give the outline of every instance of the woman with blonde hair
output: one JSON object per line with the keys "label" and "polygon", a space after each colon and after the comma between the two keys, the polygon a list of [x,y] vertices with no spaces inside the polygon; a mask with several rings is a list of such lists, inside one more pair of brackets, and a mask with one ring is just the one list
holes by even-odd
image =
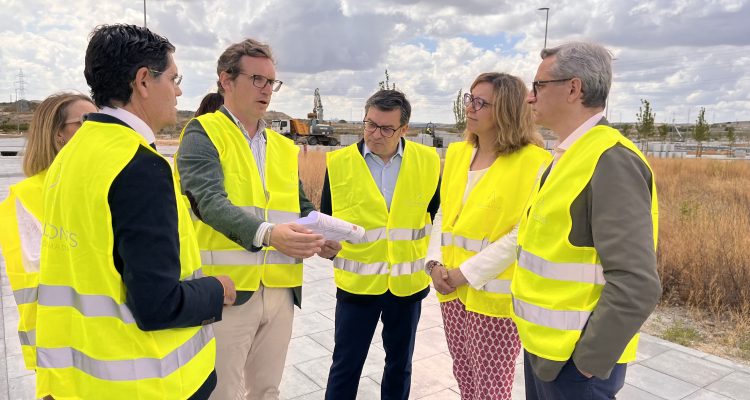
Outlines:
{"label": "woman with blonde hair", "polygon": [[69,93],[57,93],[47,98],[39,104],[34,112],[29,129],[23,161],[23,172],[27,178],[10,187],[9,195],[0,205],[0,245],[5,262],[7,272],[19,312],[19,323],[18,332],[26,369],[36,369],[35,330],[39,262],[43,229],[41,223],[43,196],[42,189],[47,169],[63,146],[69,141],[81,126],[85,114],[97,111],[91,99],[83,94]]}
{"label": "woman with blonde hair", "polygon": [[542,140],[534,125],[531,107],[524,101],[529,90],[519,78],[503,73],[483,73],[476,78],[471,87],[471,92],[464,95],[467,125],[464,142],[452,143],[447,150],[441,188],[441,209],[433,225],[426,267],[438,292],[449,350],[453,359],[453,371],[459,385],[462,399],[510,399],[520,342],[516,328],[510,317],[511,308],[510,285],[515,259],[515,226],[520,219],[525,203],[538,175],[552,158],[542,147]]}

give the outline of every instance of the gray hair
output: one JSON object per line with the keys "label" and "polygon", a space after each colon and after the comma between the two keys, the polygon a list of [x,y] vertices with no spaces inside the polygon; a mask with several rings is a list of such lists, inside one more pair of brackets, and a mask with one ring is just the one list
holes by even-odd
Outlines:
{"label": "gray hair", "polygon": [[397,90],[385,89],[381,89],[366,100],[365,111],[366,115],[370,107],[374,107],[381,111],[391,111],[396,109],[400,109],[400,122],[402,126],[409,123],[411,112],[411,107],[409,102],[403,93]]}
{"label": "gray hair", "polygon": [[555,62],[550,72],[554,79],[562,79],[577,77],[582,81],[582,104],[586,107],[592,108],[605,107],[612,80],[611,53],[599,44],[584,42],[571,42],[557,47],[541,50],[541,59],[556,56]]}

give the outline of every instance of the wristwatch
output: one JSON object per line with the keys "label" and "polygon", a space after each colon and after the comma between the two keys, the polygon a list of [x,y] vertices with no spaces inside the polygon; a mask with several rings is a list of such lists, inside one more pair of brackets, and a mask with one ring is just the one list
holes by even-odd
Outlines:
{"label": "wristwatch", "polygon": [[271,234],[273,229],[275,225],[271,224],[265,233],[263,238],[262,241],[263,246],[268,247],[272,246],[271,245]]}
{"label": "wristwatch", "polygon": [[428,275],[431,275],[431,273],[434,267],[443,264],[438,261],[434,260],[429,260],[431,261],[428,261],[425,267],[425,270]]}

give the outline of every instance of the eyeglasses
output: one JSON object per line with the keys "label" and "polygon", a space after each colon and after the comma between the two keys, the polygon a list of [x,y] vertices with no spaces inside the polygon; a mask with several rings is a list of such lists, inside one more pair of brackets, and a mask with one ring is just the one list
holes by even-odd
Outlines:
{"label": "eyeglasses", "polygon": [[464,107],[469,107],[467,106],[472,105],[473,110],[476,112],[483,108],[486,105],[494,105],[488,102],[481,98],[473,96],[471,93],[465,93],[463,97],[463,103]]}
{"label": "eyeglasses", "polygon": [[278,92],[283,83],[282,81],[270,79],[264,76],[255,74],[249,74],[242,72],[237,73],[243,75],[250,77],[252,81],[253,85],[257,88],[261,89],[265,88],[266,85],[270,85],[273,92]]}
{"label": "eyeglasses", "polygon": [[405,125],[402,125],[396,128],[388,127],[384,126],[380,126],[373,122],[368,120],[364,120],[364,130],[369,133],[375,133],[376,130],[380,129],[382,136],[388,138],[392,137],[395,133],[397,131]]}
{"label": "eyeglasses", "polygon": [[86,113],[81,115],[78,119],[73,119],[65,121],[64,120],[63,126],[71,124],[75,124],[82,125],[88,118],[89,113]]}
{"label": "eyeglasses", "polygon": [[[183,76],[179,74],[175,74],[171,79],[172,83],[176,86],[180,86]],[[156,76],[160,75],[164,73],[164,71],[159,71],[151,69],[148,70],[152,73],[152,74]]]}
{"label": "eyeglasses", "polygon": [[539,87],[549,83],[556,83],[569,81],[575,78],[573,77],[569,78],[561,79],[547,80],[543,80],[533,81],[532,84],[532,90],[534,97],[537,97],[538,86]]}

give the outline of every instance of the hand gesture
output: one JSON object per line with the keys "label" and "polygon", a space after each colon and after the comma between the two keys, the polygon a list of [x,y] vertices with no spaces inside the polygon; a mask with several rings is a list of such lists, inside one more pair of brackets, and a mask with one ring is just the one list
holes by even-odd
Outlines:
{"label": "hand gesture", "polygon": [[236,291],[235,286],[231,278],[227,276],[214,276],[220,282],[222,286],[224,291],[224,295],[223,304],[226,305],[231,305],[235,303],[236,299]]}
{"label": "hand gesture", "polygon": [[276,224],[271,232],[270,245],[282,253],[290,257],[297,258],[307,258],[312,256],[317,253],[321,252],[324,244],[324,237],[296,223]]}
{"label": "hand gesture", "polygon": [[456,288],[469,282],[467,280],[459,268],[451,269],[451,270],[447,271],[447,281],[450,286]]}
{"label": "hand gesture", "polygon": [[340,242],[330,240],[326,240],[321,251],[317,253],[320,257],[329,259],[335,257],[342,248]]}
{"label": "hand gesture", "polygon": [[441,294],[446,295],[454,291],[455,291],[455,287],[451,285],[448,281],[449,276],[448,272],[442,264],[439,264],[434,266],[431,272],[431,275],[435,289]]}

